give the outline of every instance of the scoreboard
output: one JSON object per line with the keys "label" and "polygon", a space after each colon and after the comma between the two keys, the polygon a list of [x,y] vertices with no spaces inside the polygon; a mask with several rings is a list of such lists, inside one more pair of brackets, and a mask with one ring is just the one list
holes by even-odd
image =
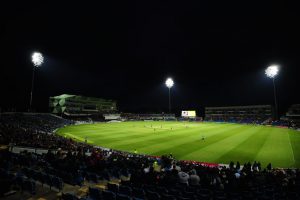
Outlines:
{"label": "scoreboard", "polygon": [[196,111],[194,110],[192,111],[182,111],[181,116],[187,118],[195,118],[196,116]]}

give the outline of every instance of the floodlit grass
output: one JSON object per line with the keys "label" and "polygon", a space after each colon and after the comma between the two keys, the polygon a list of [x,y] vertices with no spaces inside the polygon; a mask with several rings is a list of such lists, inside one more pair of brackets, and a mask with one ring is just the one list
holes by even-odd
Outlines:
{"label": "floodlit grass", "polygon": [[[207,162],[228,164],[231,161],[240,161],[241,165],[247,162],[260,161],[264,168],[270,161],[274,167],[295,167],[300,168],[300,132],[288,129],[271,127],[248,125],[221,123],[178,122],[151,122],[136,122],[106,123],[75,125],[62,128],[57,131],[57,134],[68,137],[74,138],[75,140],[84,141],[87,136],[88,143],[99,146],[132,152],[137,149],[138,153],[158,156],[171,153],[179,160],[193,160]],[[201,137],[205,138],[204,142]]]}

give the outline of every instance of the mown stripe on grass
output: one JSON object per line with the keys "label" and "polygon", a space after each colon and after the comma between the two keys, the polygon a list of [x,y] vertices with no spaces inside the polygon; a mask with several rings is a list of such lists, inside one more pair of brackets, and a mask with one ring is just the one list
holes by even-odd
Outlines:
{"label": "mown stripe on grass", "polygon": [[294,160],[290,146],[289,142],[289,136],[286,128],[286,130],[285,130],[277,128],[273,128],[265,127],[269,132],[269,136],[258,154],[257,153],[256,160],[260,160],[265,167],[268,163],[272,163],[273,167],[288,167],[293,166],[294,162]]}
{"label": "mown stripe on grass", "polygon": [[290,142],[292,146],[294,158],[295,163],[294,166],[298,168],[300,168],[300,132],[298,132],[293,130],[289,130],[289,136]]}
{"label": "mown stripe on grass", "polygon": [[141,152],[148,152],[154,155],[160,155],[168,153],[174,153],[174,156],[178,157],[178,158],[193,151],[197,150],[204,147],[204,145],[206,145],[214,143],[222,139],[227,137],[233,133],[231,131],[239,129],[243,129],[245,127],[237,126],[230,126],[226,128],[224,132],[224,128],[217,129],[211,130],[205,134],[206,136],[206,142],[202,141],[201,137],[203,134],[203,129],[202,130],[198,132],[202,134],[195,134],[191,135],[194,137],[186,137],[186,135],[180,135],[181,138],[176,137],[174,141],[167,141],[158,143],[151,146],[147,146],[141,149]]}
{"label": "mown stripe on grass", "polygon": [[[144,136],[146,137],[139,138],[135,138],[129,137],[125,140],[123,140],[116,142],[115,141],[107,144],[106,145],[121,149],[128,146],[134,146],[138,148],[147,146],[145,145],[147,142],[148,146],[150,144],[156,145],[154,144],[159,144],[163,141],[169,141],[167,142],[177,141],[179,137],[180,138],[186,139],[188,137],[193,137],[195,132],[195,128],[181,128],[183,129],[169,130],[162,130],[158,132],[151,131],[150,134]],[[201,131],[206,130],[212,129],[215,127],[202,127]]]}
{"label": "mown stripe on grass", "polygon": [[249,161],[252,162],[254,161],[256,156],[259,152],[260,150],[263,146],[269,134],[270,133],[263,128],[265,127],[255,127],[251,130],[255,130],[251,136],[249,137],[244,141],[239,144],[234,148],[229,151],[218,158],[218,162],[225,163],[230,163],[230,161],[238,162],[236,161],[238,161],[243,164],[244,163]]}
{"label": "mown stripe on grass", "polygon": [[[142,135],[142,137],[136,138],[132,137],[126,138],[126,140],[113,141],[108,143],[108,145],[111,145],[115,147],[116,148],[120,148],[120,149],[127,146],[137,146],[139,145],[144,146],[147,144],[155,144],[159,143],[164,140],[168,139],[169,141],[172,140],[176,140],[176,136],[181,135],[182,133],[182,131],[178,131],[174,130],[172,132],[168,130],[164,130],[164,131],[157,132],[153,132],[146,134]],[[195,130],[190,130],[189,132],[185,131],[185,134],[188,134],[188,132],[193,133],[194,131]]]}
{"label": "mown stripe on grass", "polygon": [[96,132],[96,131],[92,133],[93,132],[88,133],[84,133],[80,132],[78,133],[74,132],[73,134],[80,135],[88,135],[90,137],[95,138],[99,138],[103,139],[108,138],[120,137],[124,137],[128,136],[128,131],[126,130],[122,130],[118,129],[120,130],[111,130],[103,132]]}
{"label": "mown stripe on grass", "polygon": [[207,145],[199,150],[190,153],[184,156],[184,160],[188,158],[194,160],[194,159],[209,162],[218,162],[220,157],[224,154],[231,150],[241,143],[248,139],[253,133],[253,129],[248,127],[243,127],[245,128],[241,130],[237,130],[234,134],[228,136],[228,137],[224,138],[219,141],[209,145]]}

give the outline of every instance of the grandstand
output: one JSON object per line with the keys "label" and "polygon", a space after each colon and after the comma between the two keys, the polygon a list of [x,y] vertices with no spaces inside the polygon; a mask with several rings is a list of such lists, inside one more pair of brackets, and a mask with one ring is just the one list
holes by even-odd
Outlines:
{"label": "grandstand", "polygon": [[253,122],[257,123],[261,123],[271,118],[272,118],[272,114],[273,114],[271,105],[252,105],[250,106],[239,106],[217,107],[206,107],[205,110],[205,119],[208,121],[232,122],[253,123]]}
{"label": "grandstand", "polygon": [[101,98],[88,97],[73,95],[66,94],[62,94],[62,95],[51,97],[49,99],[49,104],[50,112],[54,114],[56,114],[68,116],[89,116],[102,114],[109,113],[113,113],[117,112],[116,101],[103,99]]}
{"label": "grandstand", "polygon": [[287,113],[286,112],[286,116],[291,123],[292,126],[295,127],[300,127],[300,104],[294,104],[290,106]]}

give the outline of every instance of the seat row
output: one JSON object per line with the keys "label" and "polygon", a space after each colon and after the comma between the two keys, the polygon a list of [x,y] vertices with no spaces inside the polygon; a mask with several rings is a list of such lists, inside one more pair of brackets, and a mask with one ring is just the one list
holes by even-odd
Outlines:
{"label": "seat row", "polygon": [[64,183],[62,179],[59,177],[40,171],[28,168],[23,168],[22,171],[26,177],[30,178],[36,181],[39,181],[44,187],[44,184],[47,184],[50,188],[51,191],[52,187],[56,188],[60,191],[63,190]]}

